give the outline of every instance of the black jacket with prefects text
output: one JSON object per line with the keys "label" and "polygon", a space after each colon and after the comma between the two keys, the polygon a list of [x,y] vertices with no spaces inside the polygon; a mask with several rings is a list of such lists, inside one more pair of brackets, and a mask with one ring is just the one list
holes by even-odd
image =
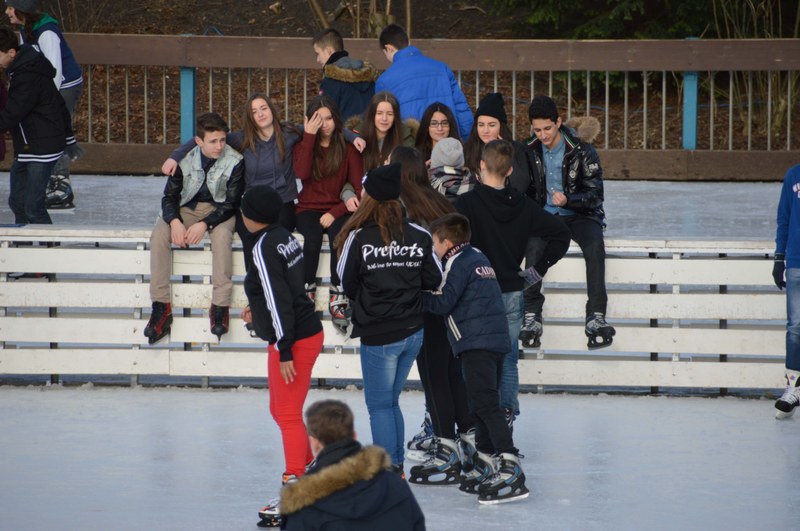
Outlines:
{"label": "black jacket with prefects text", "polygon": [[518,275],[529,237],[540,237],[547,241],[542,258],[534,267],[540,275],[544,276],[548,269],[564,256],[569,247],[570,239],[569,229],[561,219],[548,213],[526,196],[512,187],[497,189],[479,183],[473,190],[460,196],[455,203],[455,208],[469,219],[472,231],[471,244],[486,255],[495,271],[502,293],[520,291],[524,288],[523,278]]}
{"label": "black jacket with prefects text", "polygon": [[294,482],[287,484],[281,491],[281,511],[284,521],[282,528],[290,530],[363,531],[421,531],[425,529],[424,516],[407,482],[389,470],[391,461],[385,449],[375,446],[362,447],[357,441],[346,439],[325,446],[306,474]]}
{"label": "black jacket with prefects text", "polygon": [[345,292],[353,306],[353,337],[360,337],[365,345],[382,345],[401,340],[423,326],[423,305],[421,291],[437,289],[442,281],[442,271],[438,260],[433,254],[431,236],[425,229],[406,219],[403,224],[403,242],[393,241],[387,246],[382,239],[379,226],[373,222],[351,232],[344,245],[337,269]]}
{"label": "black jacket with prefects text", "polygon": [[8,101],[0,113],[0,131],[11,131],[16,159],[21,162],[34,162],[43,163],[55,161],[62,155],[66,146],[75,143],[70,116],[63,99],[53,82],[55,69],[46,57],[31,45],[22,45],[7,70],[9,81]]}
{"label": "black jacket with prefects text", "polygon": [[313,336],[322,330],[321,322],[315,312],[315,306],[305,293],[303,252],[301,245],[290,232],[280,225],[276,224],[262,230],[253,251],[253,266],[248,270],[244,286],[251,310],[253,329],[260,338],[272,344],[277,343],[281,361],[293,360],[292,347],[297,340]]}
{"label": "black jacket with prefects text", "polygon": [[[207,176],[200,165],[201,155],[199,145],[191,150],[178,166],[172,176],[168,177],[162,200],[162,219],[168,224],[175,219],[180,219],[180,208],[192,200],[186,192],[192,189],[198,189],[205,179],[212,196],[218,195],[213,202],[215,209],[204,220],[209,230],[234,216],[239,205],[244,188],[244,162],[242,156],[227,144],[222,154],[208,170]],[[196,175],[186,175],[185,169],[189,169]]]}
{"label": "black jacket with prefects text", "polygon": [[[560,128],[565,142],[565,151],[562,166],[562,186],[568,202],[564,207],[580,215],[590,218],[605,226],[605,214],[603,208],[604,195],[603,180],[603,173],[596,150],[590,143],[599,132],[599,121],[592,117],[578,117],[570,120]],[[530,159],[532,181],[527,192],[538,204],[544,206],[547,200],[546,170],[544,166],[542,143],[534,136],[529,142],[527,152]]]}

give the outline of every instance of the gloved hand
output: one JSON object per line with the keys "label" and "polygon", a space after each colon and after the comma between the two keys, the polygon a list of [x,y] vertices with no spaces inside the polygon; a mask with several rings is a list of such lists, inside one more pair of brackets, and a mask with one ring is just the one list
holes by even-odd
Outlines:
{"label": "gloved hand", "polygon": [[785,269],[786,269],[785,262],[785,255],[781,253],[775,254],[775,258],[772,275],[776,286],[781,290],[786,287],[786,283],[784,279]]}
{"label": "gloved hand", "polygon": [[74,143],[67,146],[65,152],[69,157],[73,161],[77,160],[82,157],[84,151],[78,143]]}
{"label": "gloved hand", "polygon": [[518,273],[518,275],[524,279],[526,284],[526,288],[538,283],[542,280],[542,276],[536,271],[536,269],[532,266]]}

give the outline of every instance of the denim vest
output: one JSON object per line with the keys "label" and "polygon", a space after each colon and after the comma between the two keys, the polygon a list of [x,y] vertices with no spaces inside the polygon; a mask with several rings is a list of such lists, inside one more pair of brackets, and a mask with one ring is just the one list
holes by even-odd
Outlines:
{"label": "denim vest", "polygon": [[200,189],[205,178],[209,190],[215,202],[222,203],[226,200],[227,185],[233,169],[243,158],[241,154],[226,144],[221,156],[211,167],[207,175],[203,172],[201,158],[201,151],[199,146],[192,149],[179,163],[183,176],[183,187],[181,193],[180,206],[184,206],[193,199]]}

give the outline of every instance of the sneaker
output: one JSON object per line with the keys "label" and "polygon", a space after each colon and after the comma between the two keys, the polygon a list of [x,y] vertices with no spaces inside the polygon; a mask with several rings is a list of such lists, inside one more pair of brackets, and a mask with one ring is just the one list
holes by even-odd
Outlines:
{"label": "sneaker", "polygon": [[75,208],[74,203],[74,195],[69,176],[59,175],[52,175],[49,180],[47,185],[45,203],[46,209],[56,210],[59,209],[71,209]]}
{"label": "sneaker", "polygon": [[512,453],[503,453],[499,455],[495,474],[480,484],[478,500],[480,504],[500,504],[529,497],[529,491],[525,485],[525,476],[520,465],[519,456]]}
{"label": "sneaker", "polygon": [[330,291],[329,310],[332,323],[337,331],[342,334],[346,334],[350,323],[351,311],[348,299],[341,289],[331,288]]}
{"label": "sneaker", "polygon": [[217,336],[220,341],[221,336],[227,333],[229,329],[229,307],[225,306],[217,306],[212,303],[209,313],[211,333]]}
{"label": "sneaker", "polygon": [[543,328],[541,315],[533,312],[525,312],[522,326],[520,330],[519,339],[522,343],[523,347],[534,348],[539,348],[541,345],[540,339],[543,333]]}
{"label": "sneaker", "polygon": [[171,303],[152,302],[152,312],[149,320],[144,330],[144,334],[149,340],[149,344],[153,344],[169,334],[173,320]]}
{"label": "sneaker", "polygon": [[794,414],[795,410],[800,403],[800,387],[789,385],[786,388],[782,396],[775,402],[774,406],[776,409],[776,418],[781,419],[790,417]]}
{"label": "sneaker", "polygon": [[317,288],[316,283],[312,282],[313,283],[306,283],[305,286],[305,290],[306,294],[312,302],[315,302]]}
{"label": "sneaker", "polygon": [[[281,525],[280,510],[279,504],[280,500],[279,496],[267,501],[267,504],[258,511],[260,520],[257,524],[258,527],[266,528],[269,527],[278,527]],[[293,474],[284,473],[282,477],[282,486],[297,480],[297,477]]]}
{"label": "sneaker", "polygon": [[404,471],[404,467],[403,463],[398,463],[400,464],[392,464],[391,467],[391,471],[399,476],[402,480],[406,481],[406,476]]}

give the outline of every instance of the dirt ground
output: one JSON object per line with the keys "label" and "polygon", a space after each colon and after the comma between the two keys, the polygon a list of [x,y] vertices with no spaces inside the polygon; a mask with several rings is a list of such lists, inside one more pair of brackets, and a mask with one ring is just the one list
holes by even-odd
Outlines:
{"label": "dirt ground", "polygon": [[[323,27],[315,20],[309,3],[304,0],[221,0],[200,1],[180,0],[153,0],[141,3],[124,0],[51,0],[44,3],[44,8],[63,21],[67,31],[110,33],[189,34],[220,33],[224,35],[243,36],[276,36],[311,37]],[[520,13],[496,14],[485,0],[470,0],[459,2],[420,0],[412,0],[411,36],[421,38],[521,38],[530,36],[512,28],[513,22]],[[360,5],[361,37],[370,37],[367,21],[370,1],[366,0],[319,0],[320,7],[329,15],[337,11],[340,6],[348,6],[332,24],[347,38],[355,35],[356,6]],[[395,22],[407,26],[404,1],[378,0],[377,4],[384,12],[387,1],[391,6],[390,14],[395,17]]]}

